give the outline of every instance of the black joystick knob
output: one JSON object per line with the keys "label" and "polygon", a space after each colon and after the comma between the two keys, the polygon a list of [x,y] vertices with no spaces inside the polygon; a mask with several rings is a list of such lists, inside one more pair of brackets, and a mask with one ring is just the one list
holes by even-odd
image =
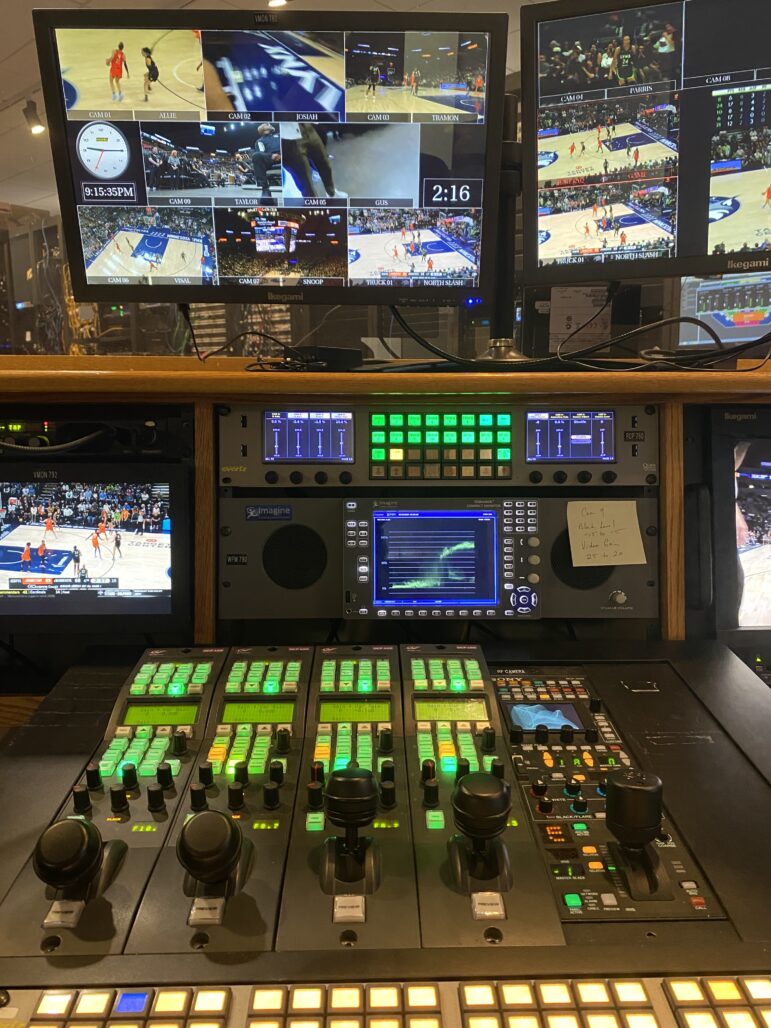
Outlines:
{"label": "black joystick knob", "polygon": [[560,741],[564,744],[573,744],[575,735],[574,728],[570,725],[565,724],[560,727]]}
{"label": "black joystick knob", "polygon": [[206,788],[201,782],[196,783],[192,783],[190,789],[190,805],[192,810],[196,812],[202,811],[208,809],[208,800],[206,792]]}
{"label": "black joystick knob", "polygon": [[519,745],[523,743],[524,739],[524,731],[522,727],[518,726],[514,726],[509,729],[509,740],[511,745]]}
{"label": "black joystick knob", "polygon": [[287,754],[290,752],[291,742],[291,736],[290,731],[286,728],[278,728],[276,735],[276,752],[280,754]]}
{"label": "black joystick knob", "polygon": [[495,731],[492,726],[487,726],[482,730],[481,745],[482,752],[489,753],[495,751],[495,744],[496,740]]}
{"label": "black joystick knob", "polygon": [[164,789],[169,789],[173,788],[173,775],[171,766],[167,761],[162,761],[158,766],[156,770],[156,775],[157,783]]}
{"label": "black joystick knob", "polygon": [[380,766],[380,777],[381,783],[386,782],[395,782],[395,763],[391,760],[384,760]]}
{"label": "black joystick knob", "polygon": [[631,767],[608,774],[606,781],[606,825],[622,846],[640,848],[653,841],[661,832],[663,784],[657,776]]}
{"label": "black joystick knob", "polygon": [[423,800],[424,807],[435,808],[439,803],[439,787],[437,779],[429,779],[424,783]]}
{"label": "black joystick knob", "polygon": [[284,777],[284,768],[282,762],[278,760],[274,760],[270,762],[269,769],[269,780],[279,786],[283,783]]}
{"label": "black joystick knob", "polygon": [[171,744],[171,751],[173,756],[180,757],[186,754],[187,750],[187,736],[185,732],[177,731],[172,735]]}
{"label": "black joystick knob", "polygon": [[553,810],[553,802],[549,797],[544,796],[538,801],[537,807],[539,812],[545,814],[551,813]]}
{"label": "black joystick knob", "polygon": [[575,797],[581,792],[581,782],[572,777],[567,780],[564,788],[565,794],[568,796]]}
{"label": "black joystick knob", "polygon": [[588,803],[586,798],[582,796],[575,796],[571,805],[571,810],[577,814],[583,814],[587,812],[588,808]]}
{"label": "black joystick knob", "polygon": [[396,796],[395,783],[392,781],[381,781],[380,788],[380,804],[383,809],[393,809],[396,805]]}
{"label": "black joystick knob", "polygon": [[240,810],[244,805],[244,792],[243,785],[239,782],[233,782],[228,784],[228,808],[233,811]]}
{"label": "black joystick knob", "polygon": [[195,879],[206,884],[213,884],[226,881],[237,867],[242,845],[242,833],[237,823],[219,811],[203,811],[194,815],[183,826],[177,844],[177,856],[184,869]]}
{"label": "black joystick knob", "polygon": [[73,809],[76,814],[85,815],[90,814],[92,807],[89,789],[84,785],[80,784],[73,787]]}
{"label": "black joystick knob", "polygon": [[314,781],[309,781],[306,787],[307,795],[307,804],[310,810],[319,810],[323,808],[324,801],[323,786],[320,782]]}
{"label": "black joystick knob", "polygon": [[33,855],[33,869],[38,878],[46,884],[55,888],[73,887],[90,882],[96,877],[102,865],[103,849],[100,833],[92,822],[79,819],[65,819],[47,827],[37,842]]}
{"label": "black joystick knob", "polygon": [[596,744],[599,739],[599,731],[596,725],[592,723],[585,731],[585,741],[589,744]]}
{"label": "black joystick knob", "polygon": [[379,732],[378,739],[378,750],[380,754],[390,754],[393,750],[393,733],[391,728],[384,728]]}
{"label": "black joystick knob", "polygon": [[324,766],[321,761],[312,761],[310,768],[310,777],[311,781],[317,781],[323,785],[325,777]]}
{"label": "black joystick knob", "polygon": [[421,778],[424,783],[428,780],[436,778],[436,764],[434,760],[430,759],[426,759],[422,761],[421,768]]}
{"label": "black joystick knob", "polygon": [[352,839],[355,839],[357,830],[370,824],[377,813],[379,799],[376,780],[371,771],[360,768],[345,768],[331,772],[325,788],[324,802],[326,815],[332,824],[352,833]]}
{"label": "black joystick knob", "polygon": [[200,764],[198,768],[198,782],[206,788],[210,787],[214,785],[214,779],[213,768],[211,762],[205,761]]}
{"label": "black joystick knob", "polygon": [[122,785],[114,785],[110,787],[110,801],[111,811],[116,814],[123,814],[129,812],[129,805],[125,787]]}
{"label": "black joystick knob", "polygon": [[548,743],[549,737],[549,731],[547,726],[543,724],[538,724],[535,728],[534,738],[537,744],[544,744]]}
{"label": "black joystick knob", "polygon": [[270,780],[263,785],[263,803],[266,810],[274,810],[278,808],[280,804],[280,794],[279,785],[276,781]]}
{"label": "black joystick knob", "polygon": [[166,811],[166,805],[163,787],[157,783],[151,783],[146,789],[148,811],[152,813],[161,813]]}
{"label": "black joystick knob", "polygon": [[600,712],[602,708],[602,700],[598,697],[594,696],[590,698],[589,704],[589,708],[591,712],[596,714]]}
{"label": "black joystick knob", "polygon": [[490,767],[490,771],[497,779],[503,779],[505,772],[505,764],[503,760],[497,757],[491,761]]}
{"label": "black joystick knob", "polygon": [[103,789],[103,786],[101,774],[98,763],[88,763],[86,770],[86,784],[89,790],[94,791]]}
{"label": "black joystick knob", "polygon": [[511,809],[511,792],[509,784],[486,772],[474,772],[461,779],[454,788],[451,800],[455,825],[462,834],[472,839],[481,840],[489,840],[495,838],[504,832]]}
{"label": "black joystick knob", "polygon": [[470,773],[470,763],[467,757],[459,757],[457,763],[455,779],[456,784],[461,778]]}
{"label": "black joystick knob", "polygon": [[234,767],[234,781],[244,786],[248,785],[249,780],[248,775],[248,766],[246,761],[238,761]]}
{"label": "black joystick knob", "polygon": [[132,763],[127,763],[123,765],[121,773],[122,785],[128,790],[136,790],[138,786],[137,766]]}
{"label": "black joystick knob", "polygon": [[540,797],[546,795],[548,788],[548,784],[541,779],[536,779],[532,782],[531,789],[534,796]]}

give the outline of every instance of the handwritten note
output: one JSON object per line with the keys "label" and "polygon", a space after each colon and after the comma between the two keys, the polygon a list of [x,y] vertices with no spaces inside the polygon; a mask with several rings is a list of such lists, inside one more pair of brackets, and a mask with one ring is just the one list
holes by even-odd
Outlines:
{"label": "handwritten note", "polygon": [[636,503],[633,499],[612,501],[571,501],[567,503],[567,519],[573,567],[633,565],[646,564],[646,558],[638,520]]}

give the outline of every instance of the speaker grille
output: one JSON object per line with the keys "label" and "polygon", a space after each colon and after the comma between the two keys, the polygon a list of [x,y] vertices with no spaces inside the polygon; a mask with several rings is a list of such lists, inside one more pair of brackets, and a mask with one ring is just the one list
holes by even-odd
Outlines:
{"label": "speaker grille", "polygon": [[587,590],[599,587],[609,580],[614,570],[612,567],[573,567],[568,531],[564,530],[555,538],[551,551],[551,563],[553,571],[557,578],[568,587],[580,590]]}
{"label": "speaker grille", "polygon": [[325,543],[319,534],[311,528],[301,525],[288,525],[280,528],[271,534],[264,545],[262,557],[263,566],[268,577],[277,585],[286,589],[304,589],[316,583],[325,571],[327,564],[327,551]]}

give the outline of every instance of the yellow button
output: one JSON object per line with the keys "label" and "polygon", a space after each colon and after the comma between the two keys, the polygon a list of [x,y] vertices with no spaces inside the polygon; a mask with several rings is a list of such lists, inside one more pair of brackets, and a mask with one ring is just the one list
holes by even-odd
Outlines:
{"label": "yellow button", "polygon": [[36,1011],[36,1016],[44,1016],[48,1017],[65,1016],[68,1012],[75,994],[73,991],[45,991],[40,999]]}
{"label": "yellow button", "polygon": [[279,1019],[273,1020],[267,1019],[253,1020],[248,1021],[248,1028],[282,1028],[283,1020]]}
{"label": "yellow button", "polygon": [[223,1020],[211,1020],[199,1019],[197,1020],[191,1020],[187,1022],[187,1028],[223,1028]]}
{"label": "yellow button", "polygon": [[363,989],[358,986],[349,986],[347,987],[333,987],[330,992],[329,1003],[329,1009],[333,1011],[344,1010],[359,1010],[362,1006]]}
{"label": "yellow button", "polygon": [[292,1028],[322,1028],[323,1020],[321,1019],[308,1019],[290,1018],[287,1023]]}
{"label": "yellow button", "polygon": [[82,992],[75,1006],[74,1012],[74,1016],[80,1016],[84,1015],[95,1016],[104,1016],[110,1008],[114,994],[112,990],[108,991]]}
{"label": "yellow button", "polygon": [[427,1017],[423,1016],[414,1016],[408,1018],[408,1022],[409,1028],[442,1028],[441,1018],[436,1016]]}
{"label": "yellow button", "polygon": [[406,990],[406,1005],[408,1009],[433,1008],[438,1008],[438,992],[436,986],[431,984],[427,985],[419,985],[407,985]]}
{"label": "yellow button", "polygon": [[283,1012],[285,1004],[285,990],[281,988],[255,988],[252,999],[252,1010],[256,1013]]}
{"label": "yellow button", "polygon": [[699,1010],[686,1010],[682,1012],[683,1019],[688,1028],[717,1028],[718,1023],[716,1017],[710,1010],[701,1009]]}
{"label": "yellow button", "polygon": [[400,990],[398,986],[385,985],[381,986],[370,986],[368,990],[368,1007],[372,1010],[396,1010],[400,1009],[401,1001]]}
{"label": "yellow button", "polygon": [[499,985],[502,999],[502,1004],[507,1007],[531,1007],[535,1005],[535,1000],[531,986],[523,982],[510,982]]}
{"label": "yellow button", "polygon": [[649,1011],[634,1011],[630,1012],[621,1012],[627,1028],[659,1028],[658,1021],[654,1014]]}
{"label": "yellow button", "polygon": [[581,852],[586,855],[593,855],[598,853],[597,847],[592,845],[586,845],[582,847]]}
{"label": "yellow button", "polygon": [[507,1028],[540,1028],[540,1023],[537,1016],[524,1014],[506,1014]]}
{"label": "yellow button", "polygon": [[556,1014],[548,1012],[545,1016],[549,1028],[579,1028],[579,1023],[578,1018],[575,1014],[563,1013]]}
{"label": "yellow button", "polygon": [[[102,1028],[102,1022],[78,1021],[78,1028]],[[175,1026],[175,1028],[181,1028],[181,1026]]]}
{"label": "yellow button", "polygon": [[579,1000],[581,1005],[609,1005],[612,1001],[607,987],[604,982],[595,982],[579,981],[575,985]]}
{"label": "yellow button", "polygon": [[291,1002],[291,1010],[322,1011],[324,998],[322,989],[318,987],[307,987],[305,988],[295,988],[292,993]]}
{"label": "yellow button", "polygon": [[229,990],[225,989],[201,989],[196,994],[193,1003],[193,1013],[198,1014],[215,1014],[224,1013],[227,1008],[229,996]]}
{"label": "yellow button", "polygon": [[107,1028],[144,1028],[144,1022],[130,1022],[122,1019],[118,1021],[107,1021]]}
{"label": "yellow button", "polygon": [[572,997],[568,986],[564,983],[540,983],[538,987],[541,1003],[545,1006],[572,1005]]}
{"label": "yellow button", "polygon": [[602,861],[592,860],[587,863],[588,869],[592,871],[601,871],[604,869],[604,865]]}
{"label": "yellow button", "polygon": [[669,987],[676,1003],[681,1004],[700,1002],[704,1004],[705,1000],[704,994],[698,982],[693,979],[687,979],[683,980],[673,980],[669,982]]}
{"label": "yellow button", "polygon": [[759,1010],[758,1013],[761,1020],[766,1027],[767,1028],[771,1028],[771,1007],[764,1007]]}
{"label": "yellow button", "polygon": [[389,451],[389,460],[394,461],[404,461],[404,453],[403,449],[399,448],[390,448]]}
{"label": "yellow button", "polygon": [[402,1028],[402,1023],[400,1018],[383,1018],[377,1017],[368,1019],[368,1024],[369,1028]]}
{"label": "yellow button", "polygon": [[501,1023],[499,1018],[494,1015],[483,1015],[478,1014],[468,1016],[467,1021],[468,1028],[501,1028]]}
{"label": "yellow button", "polygon": [[743,981],[744,986],[751,998],[755,1001],[761,1001],[771,1000],[771,978],[745,978]]}
{"label": "yellow button", "polygon": [[735,981],[723,979],[705,979],[705,983],[715,1003],[742,1002],[743,998],[738,986]]}
{"label": "yellow button", "polygon": [[584,1015],[587,1023],[587,1028],[619,1028],[619,1022],[616,1014],[608,1012],[599,1013],[591,1012]]}
{"label": "yellow button", "polygon": [[648,1003],[648,997],[642,981],[621,980],[612,982],[619,1005],[644,1004]]}
{"label": "yellow button", "polygon": [[147,1024],[147,1028],[181,1028],[183,1021],[173,1021],[151,1020]]}
{"label": "yellow button", "polygon": [[497,1006],[495,992],[493,986],[489,984],[470,984],[462,986],[464,1003],[468,1007],[490,1007],[494,1008]]}
{"label": "yellow button", "polygon": [[328,1028],[361,1028],[362,1022],[362,1018],[328,1018],[326,1023]]}
{"label": "yellow button", "polygon": [[722,1018],[727,1028],[757,1028],[757,1023],[754,1017],[750,1011],[746,1009],[729,1009],[721,1012]]}
{"label": "yellow button", "polygon": [[162,989],[157,992],[153,1008],[153,1014],[177,1014],[183,1017],[187,1012],[188,1007],[190,1000],[190,994],[189,990],[182,990]]}

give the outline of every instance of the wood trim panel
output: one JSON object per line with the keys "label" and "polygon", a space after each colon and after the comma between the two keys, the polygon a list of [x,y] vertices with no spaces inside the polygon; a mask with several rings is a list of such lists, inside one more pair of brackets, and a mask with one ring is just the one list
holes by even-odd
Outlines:
{"label": "wood trim panel", "polygon": [[195,440],[195,478],[193,511],[195,560],[193,613],[194,617],[194,642],[200,645],[213,643],[215,639],[215,615],[216,599],[215,576],[216,528],[216,510],[214,420],[212,403],[200,399],[195,404],[194,436]]}
{"label": "wood trim panel", "polygon": [[684,431],[682,402],[666,402],[660,408],[660,553],[661,591],[660,596],[662,637],[666,640],[680,640],[685,638],[685,535],[684,512]]}

